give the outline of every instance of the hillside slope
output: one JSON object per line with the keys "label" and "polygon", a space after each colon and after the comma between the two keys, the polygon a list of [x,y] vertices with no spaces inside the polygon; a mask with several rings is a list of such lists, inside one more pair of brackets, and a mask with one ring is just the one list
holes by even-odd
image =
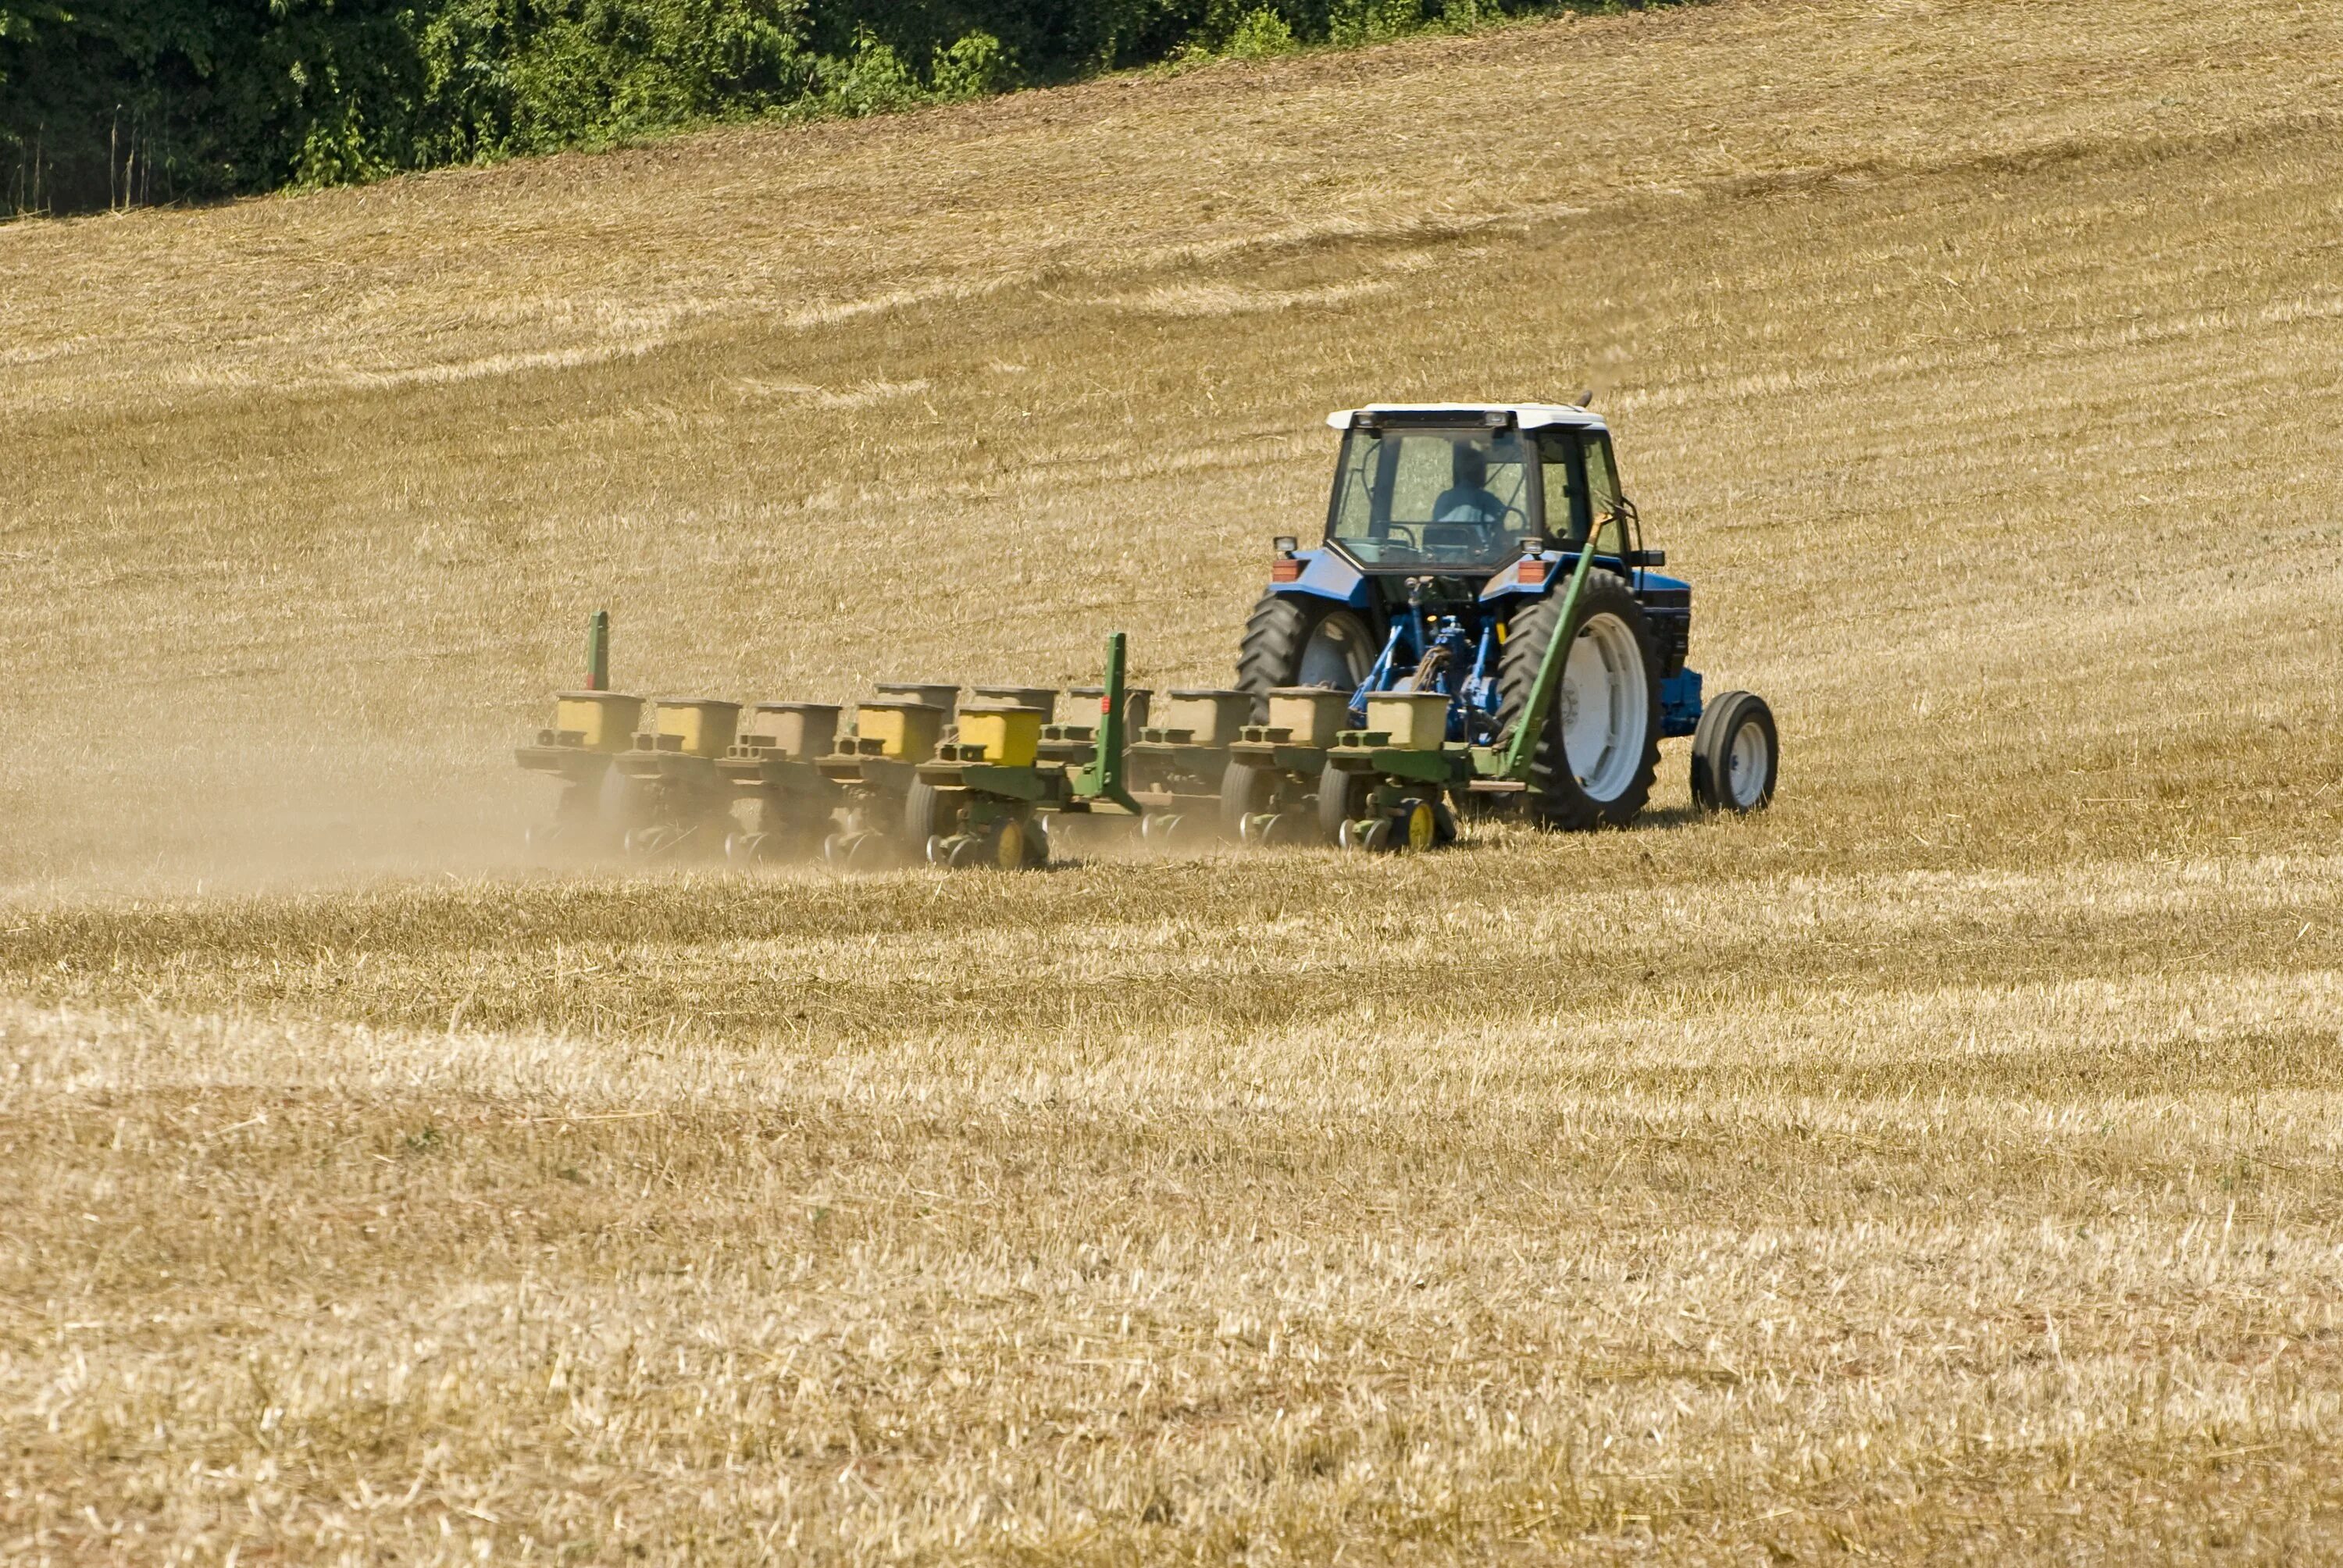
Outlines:
{"label": "hillside slope", "polygon": [[[0,540],[18,614],[0,621],[0,1170],[15,1207],[0,1235],[0,1542],[19,1554],[624,1558],[968,1561],[1667,1559],[2331,1557],[2343,1515],[2343,742],[2338,742],[2343,15],[2287,4],[1730,4],[1045,93],[885,123],[752,133],[217,209],[0,229]],[[1120,627],[1150,685],[1223,677],[1272,536],[1322,512],[1329,409],[1373,397],[1567,395],[1594,383],[1653,538],[1695,584],[1694,664],[1775,699],[1786,739],[1784,793],[1763,820],[1694,819],[1677,749],[1637,831],[1560,840],[1493,829],[1444,857],[1105,859],[1031,878],[489,874],[546,798],[508,759],[576,665],[583,614],[615,608],[620,680],[647,689],[840,698],[880,678],[1082,679]]]}
{"label": "hillside slope", "polygon": [[[1323,479],[1318,412],[1368,397],[1562,393],[1600,380],[1654,521],[1706,582],[1703,631],[1755,678],[1850,670],[1846,637],[1891,662],[1920,653],[1910,613],[1954,617],[1992,592],[2034,597],[2155,487],[2061,470],[2099,459],[2046,412],[2129,399],[2174,433],[2223,397],[2254,405],[2252,487],[2199,473],[2226,508],[2274,484],[2281,533],[2299,513],[2290,417],[2329,317],[2320,155],[2332,134],[2342,25],[2324,12],[1908,5],[1847,12],[1746,5],[1570,25],[1036,95],[882,123],[692,137],[659,149],[395,182],[368,190],[0,231],[0,430],[17,462],[0,515],[20,592],[56,612],[0,626],[25,750],[0,768],[0,802],[48,830],[14,849],[20,872],[118,858],[125,835],[79,821],[100,806],[167,841],[196,800],[206,839],[235,819],[281,848],[291,822],[361,794],[446,843],[449,779],[498,787],[497,748],[566,670],[583,609],[615,603],[625,679],[823,696],[916,664],[977,678],[1077,675],[1121,606],[1144,618],[1150,668],[1192,678],[1222,666],[1267,534],[1303,526]],[[2009,446],[2007,464],[1883,470],[1881,444],[1956,440],[1946,415]],[[2007,548],[1911,578],[1875,546],[2007,526]],[[1826,614],[1809,590],[1859,550],[1867,601],[1903,616]],[[1781,548],[1790,494],[1829,503],[1830,549]],[[327,809],[301,844],[331,859],[368,827]],[[1981,513],[1967,486],[2006,484],[2009,468],[2062,477]],[[2227,558],[2203,529],[2157,556],[2191,570]],[[1008,590],[919,606],[940,565],[947,581]]]}

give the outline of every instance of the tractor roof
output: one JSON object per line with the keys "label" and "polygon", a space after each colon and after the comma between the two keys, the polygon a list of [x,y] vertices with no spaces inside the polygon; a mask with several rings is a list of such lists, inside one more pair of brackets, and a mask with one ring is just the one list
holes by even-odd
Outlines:
{"label": "tractor roof", "polygon": [[1463,424],[1481,424],[1491,415],[1510,416],[1511,422],[1524,429],[1561,427],[1603,430],[1607,428],[1604,420],[1584,407],[1574,405],[1537,404],[1431,403],[1403,405],[1369,405],[1361,408],[1338,411],[1328,416],[1327,423],[1335,429],[1348,429],[1360,423],[1359,415],[1391,416],[1411,420],[1439,418]]}

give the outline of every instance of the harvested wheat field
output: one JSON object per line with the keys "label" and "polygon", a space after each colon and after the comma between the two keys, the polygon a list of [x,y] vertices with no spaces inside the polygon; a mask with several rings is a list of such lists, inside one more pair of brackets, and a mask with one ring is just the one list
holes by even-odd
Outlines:
{"label": "harvested wheat field", "polygon": [[[2307,1559],[2343,1555],[2343,769],[2336,684],[2343,588],[2343,10],[2275,3],[1740,3],[1101,83],[861,124],[751,131],[210,209],[0,226],[0,1557],[11,1562],[1322,1562]],[[1121,627],[1146,684],[1223,680],[1274,533],[1314,530],[1332,454],[1323,411],[1376,398],[1564,397],[1596,385],[1651,537],[1695,585],[1694,665],[1775,701],[1787,766],[1770,814],[1716,823],[1690,809],[1679,742],[1639,829],[1566,839],[1491,827],[1447,855],[1100,858],[1037,875],[528,871],[513,846],[550,798],[511,763],[608,603],[622,685],[838,700],[883,678],[1082,681]]]}

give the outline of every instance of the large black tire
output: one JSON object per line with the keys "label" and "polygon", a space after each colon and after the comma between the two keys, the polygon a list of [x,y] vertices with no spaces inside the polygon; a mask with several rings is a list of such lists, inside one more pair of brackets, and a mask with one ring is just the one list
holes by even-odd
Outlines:
{"label": "large black tire", "polygon": [[[1558,682],[1541,738],[1532,759],[1524,806],[1530,819],[1550,829],[1574,832],[1630,825],[1646,803],[1656,774],[1661,725],[1657,670],[1644,612],[1620,578],[1599,568],[1591,573],[1577,605],[1569,637],[1593,636],[1612,651],[1627,649],[1641,664],[1642,734],[1633,735],[1632,711],[1620,714],[1616,742],[1595,759],[1579,759],[1596,777],[1583,780],[1566,752],[1564,683]],[[1515,611],[1510,620],[1500,665],[1500,745],[1518,720],[1560,617],[1562,589]],[[1632,685],[1623,692],[1623,700],[1633,699]]]}
{"label": "large black tire", "polygon": [[1779,738],[1769,707],[1754,694],[1736,690],[1724,694],[1704,707],[1692,742],[1691,787],[1695,803],[1704,810],[1745,814],[1769,807],[1778,778]]}
{"label": "large black tire", "polygon": [[1223,771],[1220,791],[1222,830],[1231,841],[1241,841],[1246,818],[1269,811],[1274,804],[1278,776],[1272,770],[1232,757]]}
{"label": "large black tire", "polygon": [[1278,688],[1316,684],[1339,689],[1343,684],[1332,667],[1340,663],[1349,673],[1348,685],[1353,689],[1363,680],[1379,653],[1365,622],[1345,607],[1312,596],[1264,594],[1249,617],[1238,658],[1235,688],[1255,694],[1254,722],[1266,722],[1268,692]]}

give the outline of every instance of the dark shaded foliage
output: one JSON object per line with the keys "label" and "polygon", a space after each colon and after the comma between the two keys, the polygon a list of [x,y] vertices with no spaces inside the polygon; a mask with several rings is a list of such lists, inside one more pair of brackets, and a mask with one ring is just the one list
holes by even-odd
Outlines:
{"label": "dark shaded foliage", "polygon": [[[872,114],[1202,52],[1262,53],[1299,41],[1359,42],[1434,25],[1472,25],[1503,13],[1560,9],[1554,0],[0,0],[0,211],[68,211],[363,180],[389,172],[628,140],[694,122],[752,116]],[[1579,8],[1612,8],[1616,0],[1568,0]]]}

